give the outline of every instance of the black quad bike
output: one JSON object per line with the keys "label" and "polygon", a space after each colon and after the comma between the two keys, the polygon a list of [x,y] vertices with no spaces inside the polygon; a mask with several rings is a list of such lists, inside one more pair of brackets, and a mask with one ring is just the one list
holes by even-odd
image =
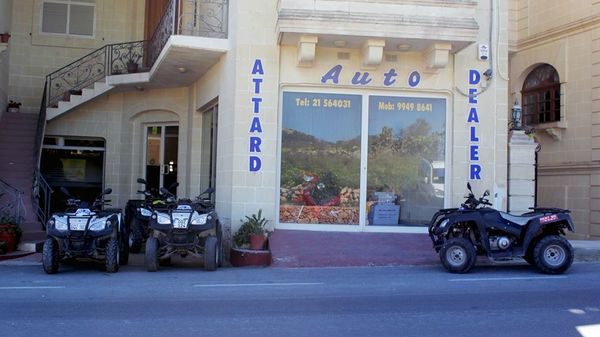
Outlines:
{"label": "black quad bike", "polygon": [[106,189],[91,205],[72,196],[64,187],[60,189],[67,197],[67,211],[53,214],[48,221],[46,229],[47,238],[44,243],[42,260],[44,271],[49,274],[57,273],[61,260],[80,258],[90,258],[103,261],[107,272],[112,273],[117,272],[120,264],[125,266],[128,262],[129,253],[128,246],[123,240],[127,235],[120,210],[104,210],[104,206],[110,201],[103,198],[112,192],[111,188]]}
{"label": "black quad bike", "polygon": [[477,255],[485,256],[494,261],[507,260],[518,257],[537,267],[542,273],[557,274],[565,272],[572,264],[574,255],[572,245],[564,238],[565,230],[574,231],[574,225],[568,210],[556,208],[531,208],[531,211],[520,215],[513,215],[493,209],[487,198],[490,192],[486,190],[481,198],[475,198],[469,183],[466,183],[469,193],[461,207],[439,210],[433,217],[429,226],[429,235],[444,267],[451,273],[466,273],[474,266]]}
{"label": "black quad bike", "polygon": [[[169,264],[172,255],[177,255],[184,257],[190,255],[198,257],[203,256],[204,268],[209,271],[214,271],[223,263],[222,245],[222,235],[220,223],[209,196],[215,189],[209,188],[198,196],[195,200],[185,199],[179,199],[176,204],[169,205],[166,210],[154,210],[149,221],[149,226],[152,232],[146,243],[145,256],[145,264],[148,271],[157,271],[160,265]],[[161,193],[169,198],[175,198],[167,189],[161,187]],[[201,197],[208,194],[206,199]]]}
{"label": "black quad bike", "polygon": [[[129,200],[126,207],[125,218],[129,234],[128,239],[129,251],[135,254],[140,253],[144,244],[151,232],[148,223],[151,215],[154,210],[166,210],[168,203],[174,203],[174,200],[168,202],[163,195],[154,195],[147,187],[147,183],[143,178],[138,178],[137,182],[144,185],[144,191],[138,190],[137,192],[144,195],[144,200]],[[174,183],[168,188],[171,190],[177,187],[179,183]]]}

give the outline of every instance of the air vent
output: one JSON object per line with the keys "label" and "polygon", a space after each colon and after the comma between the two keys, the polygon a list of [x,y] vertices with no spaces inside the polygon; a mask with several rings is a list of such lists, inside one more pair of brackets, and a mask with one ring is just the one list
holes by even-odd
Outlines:
{"label": "air vent", "polygon": [[350,58],[350,53],[348,52],[338,52],[337,54],[337,58],[340,60],[349,60]]}
{"label": "air vent", "polygon": [[388,62],[398,62],[398,55],[394,54],[385,54],[385,61]]}

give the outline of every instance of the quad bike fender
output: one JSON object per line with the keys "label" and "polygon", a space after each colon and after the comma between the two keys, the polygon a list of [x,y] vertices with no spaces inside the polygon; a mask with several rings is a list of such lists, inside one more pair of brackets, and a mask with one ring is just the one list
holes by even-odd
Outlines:
{"label": "quad bike fender", "polygon": [[566,230],[574,232],[575,226],[570,215],[567,213],[554,213],[547,215],[543,215],[535,219],[531,220],[528,226],[523,239],[523,248],[528,247],[534,239],[542,233],[553,233],[558,234]]}

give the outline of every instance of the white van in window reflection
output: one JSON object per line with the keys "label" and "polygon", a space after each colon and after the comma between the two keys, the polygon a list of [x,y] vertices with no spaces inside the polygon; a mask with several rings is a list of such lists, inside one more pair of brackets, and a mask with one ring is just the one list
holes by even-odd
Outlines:
{"label": "white van in window reflection", "polygon": [[432,167],[432,173],[431,182],[434,188],[435,196],[439,198],[444,198],[445,172],[444,161],[434,161],[431,163]]}

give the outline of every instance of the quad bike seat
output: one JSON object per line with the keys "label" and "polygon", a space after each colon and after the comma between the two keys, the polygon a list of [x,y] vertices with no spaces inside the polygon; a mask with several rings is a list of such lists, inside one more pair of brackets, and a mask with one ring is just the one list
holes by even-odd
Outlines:
{"label": "quad bike seat", "polygon": [[521,226],[522,226],[526,225],[529,221],[538,217],[540,216],[538,215],[514,215],[504,212],[499,212],[500,216],[504,219],[520,225]]}

